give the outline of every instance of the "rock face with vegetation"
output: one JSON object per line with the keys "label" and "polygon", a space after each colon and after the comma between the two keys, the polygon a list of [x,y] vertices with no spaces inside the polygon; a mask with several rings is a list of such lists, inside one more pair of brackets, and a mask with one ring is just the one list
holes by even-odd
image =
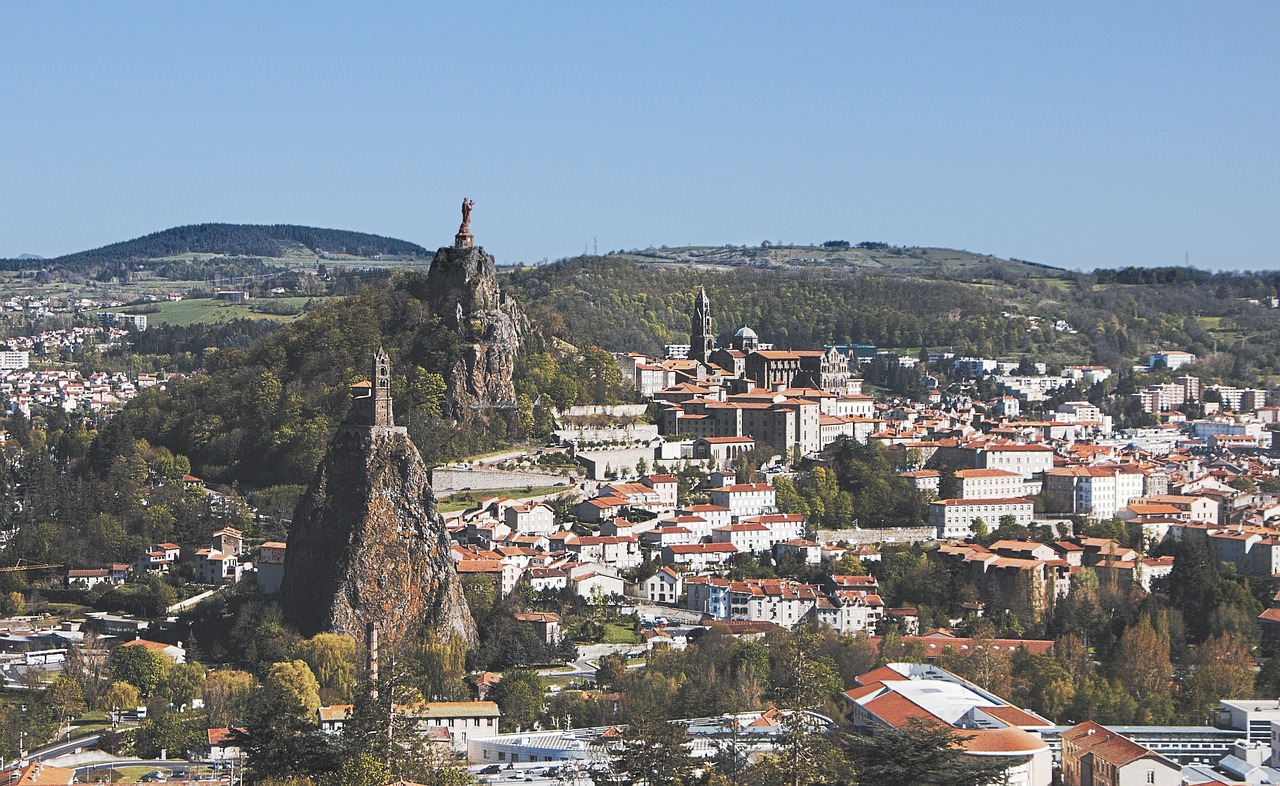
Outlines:
{"label": "rock face with vegetation", "polygon": [[473,413],[494,408],[509,408],[515,405],[516,393],[513,382],[516,361],[523,343],[532,333],[530,322],[517,302],[499,289],[493,257],[480,248],[443,247],[437,251],[428,274],[428,299],[433,309],[456,331],[463,347],[447,378],[447,414],[460,421]]}
{"label": "rock face with vegetation", "polygon": [[339,428],[308,489],[298,504],[289,534],[284,576],[279,595],[287,620],[306,635],[329,631],[364,638],[367,622],[377,623],[383,641],[391,645],[429,633],[461,636],[469,645],[476,642],[476,631],[450,553],[449,540],[431,488],[427,468],[404,428],[393,425],[389,385],[390,365],[385,354],[378,351],[371,382],[354,386],[350,416]]}

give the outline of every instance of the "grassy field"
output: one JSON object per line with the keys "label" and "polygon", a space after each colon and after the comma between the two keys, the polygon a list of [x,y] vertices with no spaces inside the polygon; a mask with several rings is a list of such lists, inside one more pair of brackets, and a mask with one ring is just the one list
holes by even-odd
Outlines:
{"label": "grassy field", "polygon": [[75,736],[93,733],[111,728],[110,714],[104,711],[87,712],[78,719],[72,722],[73,730],[71,735]]}
{"label": "grassy field", "polygon": [[[185,299],[180,301],[154,304],[160,310],[146,314],[149,323],[166,324],[183,326],[199,323],[227,322],[238,318],[265,319],[281,322],[289,322],[302,315],[276,315],[253,310],[255,300],[245,304],[236,304],[210,299]],[[257,304],[270,303],[281,303],[300,309],[309,302],[322,303],[326,298],[290,297],[256,301]],[[137,309],[127,308],[122,310],[132,312]],[[109,309],[113,311],[122,309]]]}
{"label": "grassy field", "polygon": [[129,766],[127,767],[121,767],[114,770],[114,783],[139,783],[141,778],[149,773],[160,769],[168,775],[172,771],[150,766]]}
{"label": "grassy field", "polygon": [[[359,257],[322,259],[314,255],[300,255],[296,256],[275,258],[267,257],[262,258],[266,265],[298,269],[316,269],[318,265],[323,264],[330,268],[369,269],[429,268],[430,260],[382,260],[359,258]],[[154,259],[152,262],[207,262],[211,260],[224,259],[232,260],[237,258],[214,253],[185,253],[179,255]]]}
{"label": "grassy field", "polygon": [[641,643],[642,639],[640,635],[632,629],[630,625],[614,622],[608,622],[604,624],[605,632],[603,642],[609,644],[624,644]]}
{"label": "grassy field", "polygon": [[[493,497],[504,497],[512,499],[523,499],[568,491],[569,486],[539,486],[517,488],[476,490],[464,492],[459,492],[453,496],[441,499],[438,504],[439,510],[443,513],[460,511],[469,509],[475,506],[475,500]],[[458,496],[458,494],[466,495],[467,499]]]}

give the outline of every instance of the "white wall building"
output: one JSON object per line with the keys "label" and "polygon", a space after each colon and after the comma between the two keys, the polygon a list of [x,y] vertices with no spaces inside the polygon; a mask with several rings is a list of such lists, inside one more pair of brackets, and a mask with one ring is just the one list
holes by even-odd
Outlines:
{"label": "white wall building", "polygon": [[776,496],[774,488],[767,484],[737,484],[709,491],[711,503],[717,506],[727,508],[733,517],[739,518],[772,513],[776,510]]}
{"label": "white wall building", "polygon": [[939,539],[965,539],[973,534],[972,525],[975,520],[981,518],[992,532],[996,529],[1002,516],[1013,515],[1018,524],[1029,527],[1033,524],[1034,506],[1030,500],[1019,498],[1005,499],[982,499],[978,500],[956,499],[941,500],[930,503],[929,512],[929,524],[935,528]]}
{"label": "white wall building", "polygon": [[973,469],[959,470],[954,473],[955,477],[960,483],[960,497],[966,499],[991,499],[1019,497],[1025,494],[1038,492],[1039,488],[1028,488],[1037,484],[1029,484],[1021,473],[1003,469]]}

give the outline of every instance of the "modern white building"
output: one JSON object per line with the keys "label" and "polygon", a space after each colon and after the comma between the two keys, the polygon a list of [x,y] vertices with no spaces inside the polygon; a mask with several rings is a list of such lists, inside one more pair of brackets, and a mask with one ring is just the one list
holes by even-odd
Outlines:
{"label": "modern white building", "polygon": [[1034,504],[1029,500],[1022,498],[1004,499],[950,499],[931,502],[929,508],[929,524],[936,529],[938,539],[962,539],[970,537],[973,533],[972,526],[975,520],[980,518],[993,531],[998,527],[1000,518],[1007,515],[1013,515],[1019,525],[1032,526],[1034,515]]}
{"label": "modern white building", "polygon": [[737,484],[710,490],[711,504],[729,509],[732,516],[738,518],[773,513],[776,509],[776,494],[773,486],[766,484]]}
{"label": "modern white building", "polygon": [[1005,469],[983,468],[958,470],[953,474],[960,484],[960,497],[966,499],[994,499],[1020,497],[1026,494],[1038,492],[1037,483],[1027,481],[1021,473]]}
{"label": "modern white building", "polygon": [[1136,466],[1114,465],[1110,466],[1057,467],[1044,473],[1044,489],[1066,508],[1055,512],[1084,513],[1090,519],[1105,520],[1117,517],[1129,504],[1131,500],[1141,498],[1144,493],[1146,474]]}
{"label": "modern white building", "polygon": [[1005,700],[949,672],[928,664],[891,663],[858,677],[857,686],[845,692],[844,696],[851,706],[849,717],[855,728],[875,733],[881,730],[903,728],[914,718],[948,724],[966,739],[961,746],[968,755],[979,757],[1003,757],[1009,762],[1004,783],[1014,786],[1048,786],[1052,781],[1051,751],[1041,734],[1053,728],[1052,721],[1012,705]]}
{"label": "modern white building", "polygon": [[30,353],[27,351],[0,351],[0,371],[4,371],[22,369],[28,368],[30,364]]}
{"label": "modern white building", "polygon": [[[501,715],[498,705],[491,701],[463,701],[459,702],[424,702],[395,705],[394,711],[397,715],[416,720],[416,730],[429,740],[442,740],[446,738],[456,753],[465,753],[469,748],[470,741],[476,737],[488,737],[497,733]],[[351,713],[353,704],[321,706],[317,711],[318,725],[322,731],[336,734],[342,731]]]}
{"label": "modern white building", "polygon": [[983,468],[1008,470],[1019,474],[1028,479],[1053,467],[1053,449],[1046,445],[1030,444],[987,446],[980,451],[980,459]]}
{"label": "modern white building", "polygon": [[[521,732],[483,737],[473,734],[469,739],[467,749],[468,759],[475,764],[513,765],[518,770],[522,765],[548,762],[575,763],[581,768],[605,767],[610,760],[610,747],[622,737],[624,726],[570,729],[562,731]],[[710,760],[734,747],[740,759],[754,759],[773,750],[774,740],[786,730],[787,711],[772,709],[735,715],[670,721],[685,726],[685,746],[693,759]],[[829,729],[835,726],[830,718],[809,711],[808,716],[820,727]]]}

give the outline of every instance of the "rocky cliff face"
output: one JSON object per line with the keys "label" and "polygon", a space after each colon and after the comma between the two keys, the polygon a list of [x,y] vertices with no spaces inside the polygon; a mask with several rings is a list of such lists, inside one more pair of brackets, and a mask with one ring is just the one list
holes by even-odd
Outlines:
{"label": "rocky cliff face", "polygon": [[444,247],[438,250],[427,275],[430,305],[457,331],[465,346],[461,356],[447,377],[447,414],[456,419],[464,419],[487,409],[509,407],[516,401],[512,380],[516,359],[523,343],[533,333],[529,321],[517,302],[499,290],[494,259],[481,248]]}
{"label": "rocky cliff face", "polygon": [[363,638],[367,621],[376,621],[382,641],[391,644],[428,632],[460,635],[470,644],[476,643],[476,633],[450,553],[449,542],[429,482],[428,472],[415,446],[401,428],[347,424],[340,428],[295,513],[288,540],[283,581],[278,596],[287,620],[307,636],[326,630]]}

